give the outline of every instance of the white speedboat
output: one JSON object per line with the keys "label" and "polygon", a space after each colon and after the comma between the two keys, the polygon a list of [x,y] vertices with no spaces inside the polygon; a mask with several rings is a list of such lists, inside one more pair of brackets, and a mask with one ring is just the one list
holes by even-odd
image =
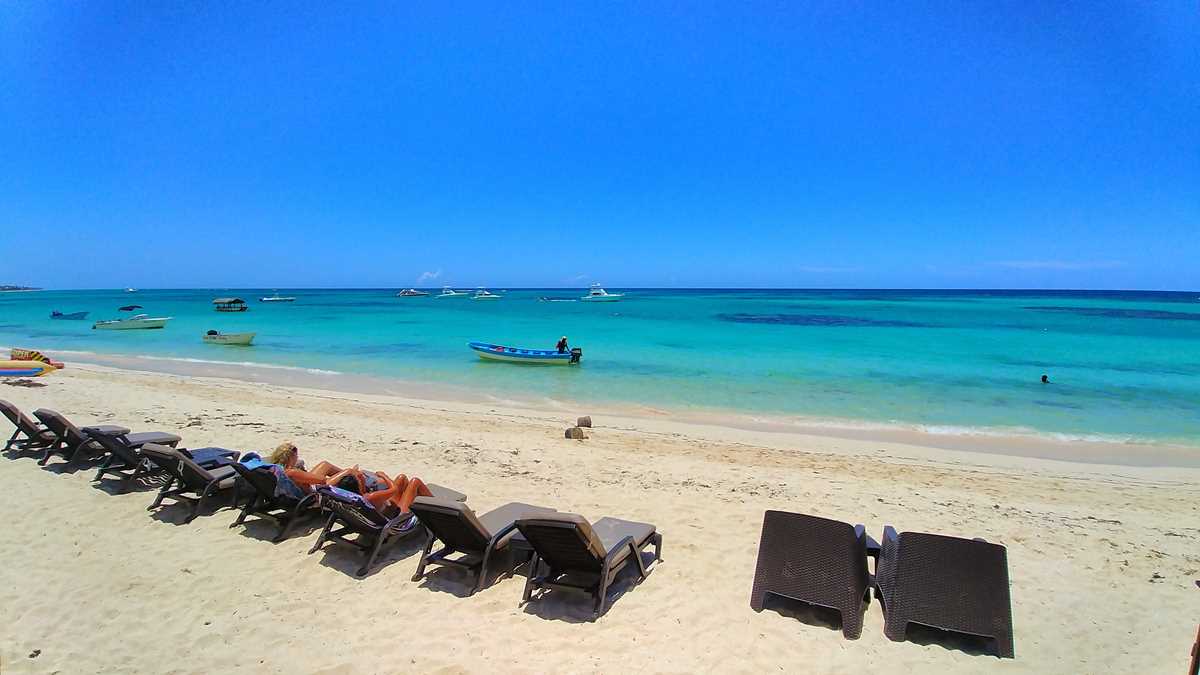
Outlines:
{"label": "white speedboat", "polygon": [[442,291],[436,297],[440,298],[469,297],[470,293],[467,291],[458,291],[448,287],[443,287]]}
{"label": "white speedboat", "polygon": [[624,293],[609,293],[597,283],[593,283],[588,294],[579,299],[586,302],[612,302],[619,301],[624,298]]}
{"label": "white speedboat", "polygon": [[291,296],[279,296],[277,289],[272,296],[268,296],[260,297],[260,302],[294,302],[296,298]]}
{"label": "white speedboat", "polygon": [[471,299],[476,301],[481,300],[496,300],[501,299],[502,296],[494,294],[487,290],[482,288],[477,290]]}
{"label": "white speedboat", "polygon": [[130,287],[124,289],[125,294],[126,293],[133,293],[137,292],[137,289]]}
{"label": "white speedboat", "polygon": [[250,346],[256,333],[252,332],[224,334],[214,330],[209,330],[203,337],[204,343],[227,345]]}
{"label": "white speedboat", "polygon": [[418,297],[427,296],[430,294],[428,292],[422,291],[412,288],[408,288],[401,291],[397,293],[397,297]]}
{"label": "white speedboat", "polygon": [[98,321],[93,325],[93,329],[121,330],[140,329],[159,329],[164,328],[166,324],[173,317],[158,317],[154,318],[150,317],[146,314],[139,314],[128,318],[120,319]]}

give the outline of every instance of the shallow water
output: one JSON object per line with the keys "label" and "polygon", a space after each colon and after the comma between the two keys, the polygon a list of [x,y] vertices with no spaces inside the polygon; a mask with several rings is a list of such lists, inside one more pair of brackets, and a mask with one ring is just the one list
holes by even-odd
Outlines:
{"label": "shallow water", "polygon": [[[931,430],[1032,430],[1072,436],[1200,443],[1200,305],[1196,293],[953,291],[634,290],[619,303],[539,302],[538,297],[578,297],[578,289],[509,291],[500,301],[475,302],[465,298],[398,298],[389,290],[279,290],[298,299],[295,303],[258,303],[271,290],[55,291],[0,294],[0,344],[46,349],[252,363],[427,381],[503,395],[647,405],[660,408],[723,408],[745,413],[914,425]],[[474,340],[550,349],[563,333],[585,351],[582,367],[524,366],[479,361],[465,345]],[[153,316],[175,316],[164,331],[94,331],[93,320],[118,316],[117,307],[136,303]],[[258,332],[253,348],[205,345],[200,337],[207,329]],[[247,298],[251,310],[241,314],[214,313],[210,300],[225,294]],[[54,310],[92,312],[86,321],[50,320]],[[1044,372],[1052,379],[1048,386],[1038,382]]]}

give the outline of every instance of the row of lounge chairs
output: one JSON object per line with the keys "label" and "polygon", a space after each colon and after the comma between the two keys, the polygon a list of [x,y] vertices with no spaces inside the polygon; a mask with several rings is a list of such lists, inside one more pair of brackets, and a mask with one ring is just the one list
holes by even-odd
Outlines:
{"label": "row of lounge chairs", "polygon": [[[852,640],[861,636],[864,608],[870,601],[872,590],[883,606],[887,638],[904,641],[910,623],[987,639],[997,656],[1014,658],[1014,647],[1006,547],[986,541],[915,532],[899,532],[886,525],[881,545],[868,535],[863,527],[810,515],[777,511],[765,512],[750,605],[756,611],[763,611],[769,596],[778,596],[836,610],[841,615],[843,636]],[[868,558],[875,559],[875,575],[868,569]]]}
{"label": "row of lounge chairs", "polygon": [[207,505],[227,494],[240,513],[230,527],[242,526],[251,518],[273,521],[277,527],[273,541],[283,541],[305,517],[325,515],[325,523],[310,555],[332,540],[357,547],[367,555],[357,575],[367,575],[384,546],[424,531],[427,539],[413,581],[422,580],[429,565],[455,566],[475,575],[469,593],[481,590],[502,559],[510,576],[525,559],[530,560],[521,604],[528,602],[535,591],[557,589],[584,591],[593,598],[593,619],[605,611],[610,586],[620,572],[634,566],[639,584],[649,573],[642,551],[653,544],[653,561],[661,560],[661,536],[653,525],[605,517],[592,523],[581,516],[523,503],[510,503],[478,516],[465,504],[466,496],[438,485],[429,485],[432,496],[417,497],[409,511],[385,515],[360,495],[326,484],[300,498],[279,490],[275,473],[267,466],[250,467],[240,462],[239,452],[219,448],[179,449],[180,436],[163,432],[132,433],[128,428],[112,425],[77,427],[57,411],[36,409],[33,420],[7,401],[0,401],[0,410],[17,428],[3,449],[42,452],[40,464],[59,454],[72,466],[85,459],[103,460],[94,481],[115,475],[119,480],[116,490],[123,493],[147,478],[162,482],[149,511],[160,508],[166,499],[190,505],[184,523],[193,520]]}

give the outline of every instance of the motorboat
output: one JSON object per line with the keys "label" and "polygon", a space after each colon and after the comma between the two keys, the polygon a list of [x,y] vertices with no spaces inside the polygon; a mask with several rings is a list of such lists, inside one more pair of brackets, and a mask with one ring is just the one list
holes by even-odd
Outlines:
{"label": "motorboat", "polygon": [[215,306],[215,311],[222,312],[246,312],[248,308],[243,299],[234,297],[215,298],[212,302]]}
{"label": "motorboat", "polygon": [[467,297],[471,295],[468,291],[461,291],[455,290],[447,286],[448,287],[443,287],[442,291],[435,297],[442,298]]}
{"label": "motorboat", "polygon": [[59,320],[81,320],[86,319],[89,313],[86,311],[69,313],[65,313],[57,311],[52,311],[49,318]]}
{"label": "motorboat", "polygon": [[279,296],[277,289],[272,296],[268,296],[260,297],[260,302],[294,302],[297,298],[290,296]]}
{"label": "motorboat", "polygon": [[624,293],[609,293],[597,283],[591,285],[588,295],[581,297],[580,300],[587,302],[613,302],[622,300],[624,297]]}
{"label": "motorboat", "polygon": [[556,350],[545,350],[506,346],[488,343],[476,342],[471,342],[467,345],[482,359],[515,363],[549,365],[576,365],[580,363],[583,351],[579,348],[574,348],[566,352],[560,352]]}
{"label": "motorboat", "polygon": [[233,333],[221,333],[215,330],[209,330],[203,337],[203,342],[212,344],[246,346],[250,346],[256,334],[255,332]]}
{"label": "motorboat", "polygon": [[430,294],[425,291],[421,291],[414,288],[409,288],[401,291],[397,293],[397,297],[420,297],[427,296]]}
{"label": "motorboat", "polygon": [[126,293],[133,293],[137,292],[138,289],[130,287],[124,289],[125,294]]}
{"label": "motorboat", "polygon": [[98,321],[93,325],[93,329],[121,330],[142,329],[159,329],[164,328],[166,324],[173,317],[150,317],[146,314],[138,314],[128,318]]}
{"label": "motorboat", "polygon": [[134,311],[139,309],[143,309],[143,307],[139,305],[127,305],[118,308],[118,311]]}
{"label": "motorboat", "polygon": [[471,299],[476,301],[481,300],[497,300],[502,298],[502,296],[493,293],[483,288],[477,290]]}

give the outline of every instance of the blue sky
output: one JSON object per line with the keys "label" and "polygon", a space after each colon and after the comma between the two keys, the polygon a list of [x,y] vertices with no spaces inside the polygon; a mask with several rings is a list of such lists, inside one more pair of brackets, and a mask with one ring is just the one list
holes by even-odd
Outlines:
{"label": "blue sky", "polygon": [[1200,19],[1194,2],[1091,2],[1074,3],[637,3],[434,4],[221,3],[3,3],[0,9],[0,219],[10,243],[0,265],[0,281],[55,287],[394,286],[423,285],[562,286],[601,281],[612,286],[943,287],[1200,289]]}

